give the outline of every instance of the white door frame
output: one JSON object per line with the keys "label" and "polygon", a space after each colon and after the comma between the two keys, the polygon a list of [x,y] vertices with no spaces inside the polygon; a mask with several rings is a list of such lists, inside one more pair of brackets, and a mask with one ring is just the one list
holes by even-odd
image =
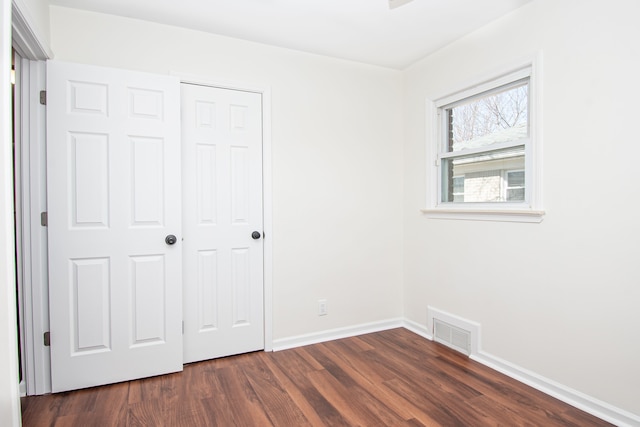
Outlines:
{"label": "white door frame", "polygon": [[44,346],[43,337],[45,332],[49,330],[48,302],[47,229],[41,225],[41,213],[46,211],[45,107],[39,103],[39,91],[45,87],[45,62],[22,59],[20,70],[20,112],[20,126],[16,126],[16,149],[18,153],[16,160],[20,162],[16,177],[17,213],[18,263],[19,269],[17,273],[21,292],[19,303],[22,321],[20,334],[23,348],[22,360],[24,388],[20,391],[29,395],[40,395],[51,391],[50,376],[50,355],[49,348]]}
{"label": "white door frame", "polygon": [[11,9],[12,25],[11,32],[12,46],[23,59],[16,69],[21,71],[17,79],[20,83],[19,102],[20,125],[16,129],[16,133],[19,138],[16,142],[20,160],[19,175],[14,184],[18,192],[18,201],[17,212],[21,215],[17,222],[20,253],[18,253],[20,270],[18,274],[20,290],[19,308],[23,319],[21,333],[22,346],[23,386],[20,393],[32,395],[51,392],[49,348],[43,345],[43,335],[48,328],[47,229],[40,225],[40,213],[46,211],[45,108],[39,101],[39,91],[45,89],[45,60],[51,57],[52,53],[28,12],[23,1],[13,0]]}
{"label": "white door frame", "polygon": [[271,140],[271,92],[270,87],[263,87],[237,82],[222,81],[208,77],[179,72],[169,73],[180,78],[181,83],[185,83],[241,91],[258,93],[262,95],[262,107],[263,179],[263,192],[264,262],[263,266],[264,284],[264,351],[273,351],[273,336],[272,332],[273,318],[272,307],[273,291],[272,287],[273,239],[272,192]]}
{"label": "white door frame", "polygon": [[10,4],[8,0],[0,0],[0,233],[3,237],[0,241],[0,308],[0,345],[2,349],[0,353],[0,417],[6,426],[20,426],[20,403],[18,385],[18,365],[16,333],[15,285],[14,253],[13,182],[12,169],[11,90],[10,78],[11,56],[11,29]]}

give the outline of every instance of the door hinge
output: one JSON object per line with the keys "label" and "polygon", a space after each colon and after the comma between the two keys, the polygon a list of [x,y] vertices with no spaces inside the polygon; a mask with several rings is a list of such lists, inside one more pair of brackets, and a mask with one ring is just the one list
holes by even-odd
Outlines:
{"label": "door hinge", "polygon": [[184,321],[182,321],[182,333],[184,336]]}
{"label": "door hinge", "polygon": [[39,96],[39,100],[41,105],[46,105],[46,92],[45,90],[41,90]]}
{"label": "door hinge", "polygon": [[50,346],[50,332],[48,331],[46,332],[44,332],[43,340],[44,342],[44,346]]}
{"label": "door hinge", "polygon": [[41,226],[46,227],[48,224],[48,213],[46,212],[41,212]]}

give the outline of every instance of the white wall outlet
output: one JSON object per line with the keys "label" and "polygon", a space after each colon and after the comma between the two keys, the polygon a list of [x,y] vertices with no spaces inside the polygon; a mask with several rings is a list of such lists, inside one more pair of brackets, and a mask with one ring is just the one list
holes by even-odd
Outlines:
{"label": "white wall outlet", "polygon": [[318,314],[319,316],[323,316],[328,314],[327,305],[327,300],[325,299],[319,299],[318,302]]}

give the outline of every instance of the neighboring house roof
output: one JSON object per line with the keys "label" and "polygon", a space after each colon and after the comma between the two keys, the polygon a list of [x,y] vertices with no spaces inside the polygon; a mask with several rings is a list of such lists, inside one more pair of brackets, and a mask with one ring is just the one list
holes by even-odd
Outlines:
{"label": "neighboring house roof", "polygon": [[498,143],[513,141],[526,138],[528,134],[527,122],[516,124],[516,125],[510,128],[505,129],[467,141],[454,142],[453,147],[453,151],[461,151],[467,149],[474,149],[486,147]]}

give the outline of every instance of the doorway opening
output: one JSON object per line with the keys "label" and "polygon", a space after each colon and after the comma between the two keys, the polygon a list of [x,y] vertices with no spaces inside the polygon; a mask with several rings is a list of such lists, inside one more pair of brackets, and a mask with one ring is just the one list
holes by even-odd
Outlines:
{"label": "doorway opening", "polygon": [[16,93],[19,88],[17,78],[16,62],[19,62],[20,58],[15,50],[12,50],[11,63],[11,79],[12,89],[11,93],[12,101],[12,147],[14,170],[14,191],[13,195],[14,201],[14,233],[15,267],[16,305],[16,315],[18,344],[19,378],[21,394],[25,395],[26,389],[25,384],[23,379],[24,375],[24,339],[23,337],[24,325],[22,308],[20,302],[22,298],[21,292],[22,288],[21,265],[20,266],[21,258],[20,250],[21,246],[20,225],[21,221],[19,213],[19,198],[20,194],[19,173],[20,153],[19,146],[20,140],[16,125],[20,119],[19,110],[16,105],[18,101]]}

